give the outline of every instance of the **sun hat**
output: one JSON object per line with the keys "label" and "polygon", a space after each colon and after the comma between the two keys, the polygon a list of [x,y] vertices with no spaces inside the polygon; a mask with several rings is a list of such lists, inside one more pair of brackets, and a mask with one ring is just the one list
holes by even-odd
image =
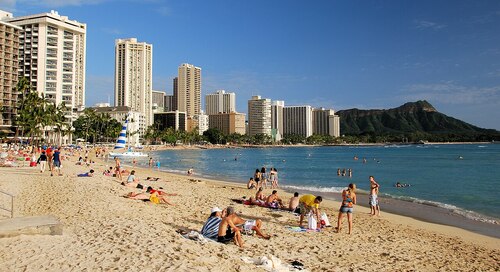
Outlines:
{"label": "sun hat", "polygon": [[213,207],[211,210],[211,213],[217,212],[221,212],[222,210],[221,209],[217,207]]}

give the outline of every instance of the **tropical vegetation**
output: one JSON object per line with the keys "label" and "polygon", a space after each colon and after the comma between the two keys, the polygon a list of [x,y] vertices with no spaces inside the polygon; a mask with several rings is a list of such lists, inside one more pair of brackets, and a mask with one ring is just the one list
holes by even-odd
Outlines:
{"label": "tropical vegetation", "polygon": [[67,122],[66,116],[68,109],[63,102],[58,105],[43,97],[39,96],[37,92],[32,88],[29,82],[26,78],[21,78],[17,84],[16,88],[21,97],[18,108],[18,113],[15,122],[16,128],[16,137],[29,137],[31,142],[37,143],[41,141],[45,141],[60,144],[62,137],[70,133],[70,126]]}

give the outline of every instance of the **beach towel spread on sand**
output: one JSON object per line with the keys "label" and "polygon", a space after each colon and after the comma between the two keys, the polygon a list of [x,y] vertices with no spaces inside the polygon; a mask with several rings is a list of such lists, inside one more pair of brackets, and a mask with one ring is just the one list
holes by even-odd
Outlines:
{"label": "beach towel spread on sand", "polygon": [[301,266],[295,266],[284,263],[279,259],[276,257],[270,254],[270,258],[269,258],[265,256],[254,258],[245,257],[241,257],[242,261],[243,261],[248,264],[254,264],[263,269],[267,271],[277,272],[294,271],[307,271]]}
{"label": "beach towel spread on sand", "polygon": [[319,232],[322,230],[320,229],[310,229],[302,227],[292,226],[287,226],[286,228],[291,231],[296,232]]}

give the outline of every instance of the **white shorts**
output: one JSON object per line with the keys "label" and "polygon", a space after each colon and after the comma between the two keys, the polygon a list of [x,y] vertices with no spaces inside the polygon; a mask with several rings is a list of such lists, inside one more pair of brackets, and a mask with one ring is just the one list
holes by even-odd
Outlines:
{"label": "white shorts", "polygon": [[251,231],[254,226],[256,226],[256,220],[247,220],[249,221],[245,221],[244,225],[244,229],[247,231]]}

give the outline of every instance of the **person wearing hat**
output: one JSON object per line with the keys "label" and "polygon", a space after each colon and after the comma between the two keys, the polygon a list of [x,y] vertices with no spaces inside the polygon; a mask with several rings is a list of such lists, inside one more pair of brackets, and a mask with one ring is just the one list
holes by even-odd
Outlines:
{"label": "person wearing hat", "polygon": [[205,237],[211,239],[217,239],[219,228],[220,222],[221,222],[224,211],[217,207],[213,207],[211,210],[211,214],[203,226],[201,230],[201,234]]}

